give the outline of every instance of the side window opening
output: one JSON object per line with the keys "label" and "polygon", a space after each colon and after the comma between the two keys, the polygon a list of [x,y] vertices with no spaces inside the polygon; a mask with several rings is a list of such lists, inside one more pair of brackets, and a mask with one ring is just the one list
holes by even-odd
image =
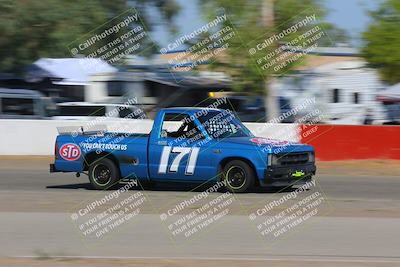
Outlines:
{"label": "side window opening", "polygon": [[105,106],[60,106],[60,114],[62,114],[62,116],[93,116],[98,117],[105,116],[106,112],[106,110]]}
{"label": "side window opening", "polygon": [[108,96],[115,96],[117,97],[122,96],[126,93],[125,86],[125,82],[121,81],[109,81],[108,80],[107,85]]}
{"label": "side window opening", "polygon": [[134,118],[134,111],[127,107],[121,107],[119,110],[119,117],[122,118]]}
{"label": "side window opening", "polygon": [[196,125],[195,121],[191,120],[189,116],[185,114],[171,113],[167,113],[164,117],[161,129],[161,138],[165,138],[169,137],[172,138],[189,139],[194,138],[201,139],[205,139],[201,132]]}
{"label": "side window opening", "polygon": [[340,89],[333,89],[332,92],[332,103],[339,103],[340,101]]}
{"label": "side window opening", "polygon": [[125,107],[121,107],[119,110],[119,117],[121,118],[138,119],[145,119],[146,117],[146,115],[144,111],[139,108],[131,109],[133,108]]}
{"label": "side window opening", "polygon": [[34,99],[28,98],[16,98],[4,97],[0,100],[2,100],[2,112],[3,114],[12,115],[35,115],[34,112]]}
{"label": "side window opening", "polygon": [[354,93],[353,94],[353,100],[354,104],[359,104],[360,103],[359,100],[359,94],[360,93],[356,92]]}

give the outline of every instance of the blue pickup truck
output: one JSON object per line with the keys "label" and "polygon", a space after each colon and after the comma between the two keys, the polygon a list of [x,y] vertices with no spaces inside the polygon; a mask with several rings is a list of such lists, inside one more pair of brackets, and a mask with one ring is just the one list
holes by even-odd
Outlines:
{"label": "blue pickup truck", "polygon": [[150,134],[132,134],[102,131],[59,134],[55,143],[55,163],[50,165],[50,172],[65,172],[84,173],[88,175],[90,182],[95,189],[106,189],[122,180],[136,179],[140,182],[194,182],[198,183],[222,181],[227,189],[232,192],[244,192],[254,186],[261,186],[282,187],[303,184],[311,180],[316,171],[314,150],[312,146],[284,141],[255,137],[230,110],[203,108],[168,108],[158,111]]}

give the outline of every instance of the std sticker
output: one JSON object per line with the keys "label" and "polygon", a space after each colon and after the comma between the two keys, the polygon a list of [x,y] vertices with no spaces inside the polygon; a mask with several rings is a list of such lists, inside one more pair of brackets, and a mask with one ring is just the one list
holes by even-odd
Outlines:
{"label": "std sticker", "polygon": [[75,144],[71,143],[67,143],[62,146],[59,151],[60,156],[65,160],[70,161],[74,161],[80,158],[81,154],[81,151],[79,147]]}

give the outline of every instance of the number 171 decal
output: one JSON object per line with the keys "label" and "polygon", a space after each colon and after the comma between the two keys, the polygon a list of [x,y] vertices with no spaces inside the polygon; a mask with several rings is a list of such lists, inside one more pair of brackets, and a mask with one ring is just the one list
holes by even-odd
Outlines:
{"label": "number 171 decal", "polygon": [[196,147],[191,148],[189,147],[178,147],[164,146],[162,153],[160,163],[158,171],[160,173],[166,173],[167,171],[169,159],[171,153],[178,153],[178,155],[174,158],[168,172],[177,172],[180,163],[182,159],[185,155],[189,154],[189,158],[187,162],[185,171],[185,175],[193,175],[196,165],[197,159],[199,152],[200,148]]}

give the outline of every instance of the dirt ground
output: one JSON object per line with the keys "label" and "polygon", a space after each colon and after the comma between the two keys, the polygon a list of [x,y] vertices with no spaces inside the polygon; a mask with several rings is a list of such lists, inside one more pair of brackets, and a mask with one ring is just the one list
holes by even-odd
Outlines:
{"label": "dirt ground", "polygon": [[340,175],[373,175],[377,176],[381,175],[386,176],[396,176],[400,179],[400,160],[353,160],[349,161],[342,161],[320,162],[317,161],[317,170],[319,174]]}

